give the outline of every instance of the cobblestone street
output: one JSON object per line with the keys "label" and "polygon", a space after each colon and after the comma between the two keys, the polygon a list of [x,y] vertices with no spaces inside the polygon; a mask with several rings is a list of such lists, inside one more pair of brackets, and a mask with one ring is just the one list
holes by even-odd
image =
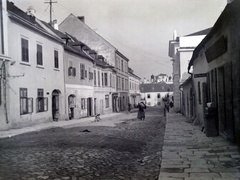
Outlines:
{"label": "cobblestone street", "polygon": [[[125,114],[126,117],[124,121],[120,121],[115,126],[101,125],[92,122],[76,126],[68,126],[50,129],[24,134],[9,138],[0,139],[0,179],[7,180],[23,179],[32,180],[39,179],[62,180],[116,180],[120,179],[145,180],[154,180],[158,178],[160,167],[160,161],[165,125],[165,119],[160,108],[148,108],[146,114],[146,121],[141,121],[136,118],[136,113]],[[103,119],[103,121],[110,122],[111,119]]]}

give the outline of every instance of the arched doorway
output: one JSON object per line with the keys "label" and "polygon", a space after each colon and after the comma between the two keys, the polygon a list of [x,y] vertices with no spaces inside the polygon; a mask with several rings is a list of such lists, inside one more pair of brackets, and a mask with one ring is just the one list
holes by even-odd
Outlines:
{"label": "arched doorway", "polygon": [[53,89],[52,96],[52,118],[54,121],[58,121],[60,115],[59,102],[59,97],[61,93],[61,91],[56,89],[54,91]]}
{"label": "arched doorway", "polygon": [[68,105],[69,119],[74,119],[74,110],[76,102],[76,96],[73,94],[72,94],[68,96]]}

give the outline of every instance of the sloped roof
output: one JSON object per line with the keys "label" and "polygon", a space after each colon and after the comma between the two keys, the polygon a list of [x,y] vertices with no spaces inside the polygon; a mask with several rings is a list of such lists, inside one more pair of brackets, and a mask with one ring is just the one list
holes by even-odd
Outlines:
{"label": "sloped roof", "polygon": [[7,1],[7,9],[9,13],[9,17],[15,21],[25,26],[26,27],[30,28],[30,29],[56,41],[59,43],[63,43],[63,42],[49,27],[48,23],[45,22],[38,19],[34,16],[33,15],[29,15],[20,9],[16,6],[15,6],[13,2],[11,2]]}
{"label": "sloped roof", "polygon": [[149,92],[169,92],[167,91],[172,92],[173,90],[173,84],[167,84],[164,82],[160,82],[162,83],[152,83],[144,84],[140,84],[140,92],[142,93],[146,92],[144,93]]}
{"label": "sloped roof", "polygon": [[129,72],[130,75],[135,77],[136,78],[140,80],[141,78],[132,72]]}
{"label": "sloped roof", "polygon": [[72,46],[66,45],[64,45],[64,49],[67,51],[71,52],[85,58],[89,60],[94,61],[94,59],[92,59],[80,50],[77,48]]}
{"label": "sloped roof", "polygon": [[159,73],[161,74],[157,75],[158,76],[169,76],[167,74]]}
{"label": "sloped roof", "polygon": [[206,35],[210,32],[212,28],[208,28],[203,30],[187,35],[185,36],[193,36],[202,35]]}
{"label": "sloped roof", "polygon": [[32,24],[33,24],[39,28],[42,28],[40,29],[45,30],[41,27],[42,26],[35,21],[35,16],[31,15],[29,15],[20,9],[16,6],[15,6],[13,2],[11,2],[7,1],[7,10],[17,15],[23,19],[27,21]]}

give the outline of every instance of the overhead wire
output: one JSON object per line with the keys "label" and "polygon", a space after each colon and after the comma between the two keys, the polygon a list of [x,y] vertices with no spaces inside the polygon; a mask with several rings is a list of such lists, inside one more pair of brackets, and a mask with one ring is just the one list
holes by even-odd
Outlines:
{"label": "overhead wire", "polygon": [[[144,59],[146,63],[150,61],[153,61],[150,63],[157,63],[162,65],[163,66],[168,67],[172,65],[169,62],[169,58],[167,57],[161,56],[157,54],[150,52],[146,52],[145,50],[135,46],[136,45],[130,45],[130,43],[129,42],[125,43],[124,44],[115,39],[115,37],[110,37],[109,31],[106,36],[106,32],[103,31],[98,29],[97,31],[101,31],[99,32],[105,37],[119,45],[129,48],[136,52],[140,53],[146,57],[147,57],[147,59],[144,58],[143,61]],[[55,4],[66,12],[66,13],[70,14],[71,13],[69,9],[68,9],[59,2]],[[152,57],[154,57],[153,56],[161,59],[161,61],[157,59],[155,59],[149,58],[149,56]],[[95,27],[93,26],[99,25],[97,23],[94,25],[92,23],[88,23],[89,25]],[[138,64],[138,61],[137,61],[133,63],[136,64]],[[53,12],[54,16],[57,16],[54,14]],[[142,64],[142,61],[141,62]],[[163,62],[164,61],[166,62]]]}

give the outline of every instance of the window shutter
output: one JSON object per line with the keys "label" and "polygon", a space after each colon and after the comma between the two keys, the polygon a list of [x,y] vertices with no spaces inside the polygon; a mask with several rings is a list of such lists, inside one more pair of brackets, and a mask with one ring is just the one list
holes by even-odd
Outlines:
{"label": "window shutter", "polygon": [[39,109],[38,98],[36,98],[36,103],[35,101],[36,105],[36,112],[39,112]]}
{"label": "window shutter", "polygon": [[71,76],[71,67],[69,67],[68,70],[68,76]]}
{"label": "window shutter", "polygon": [[48,111],[48,98],[46,96],[44,99],[44,111]]}
{"label": "window shutter", "polygon": [[28,98],[28,113],[32,113],[33,111],[33,98]]}
{"label": "window shutter", "polygon": [[76,76],[76,68],[73,68],[73,76]]}

